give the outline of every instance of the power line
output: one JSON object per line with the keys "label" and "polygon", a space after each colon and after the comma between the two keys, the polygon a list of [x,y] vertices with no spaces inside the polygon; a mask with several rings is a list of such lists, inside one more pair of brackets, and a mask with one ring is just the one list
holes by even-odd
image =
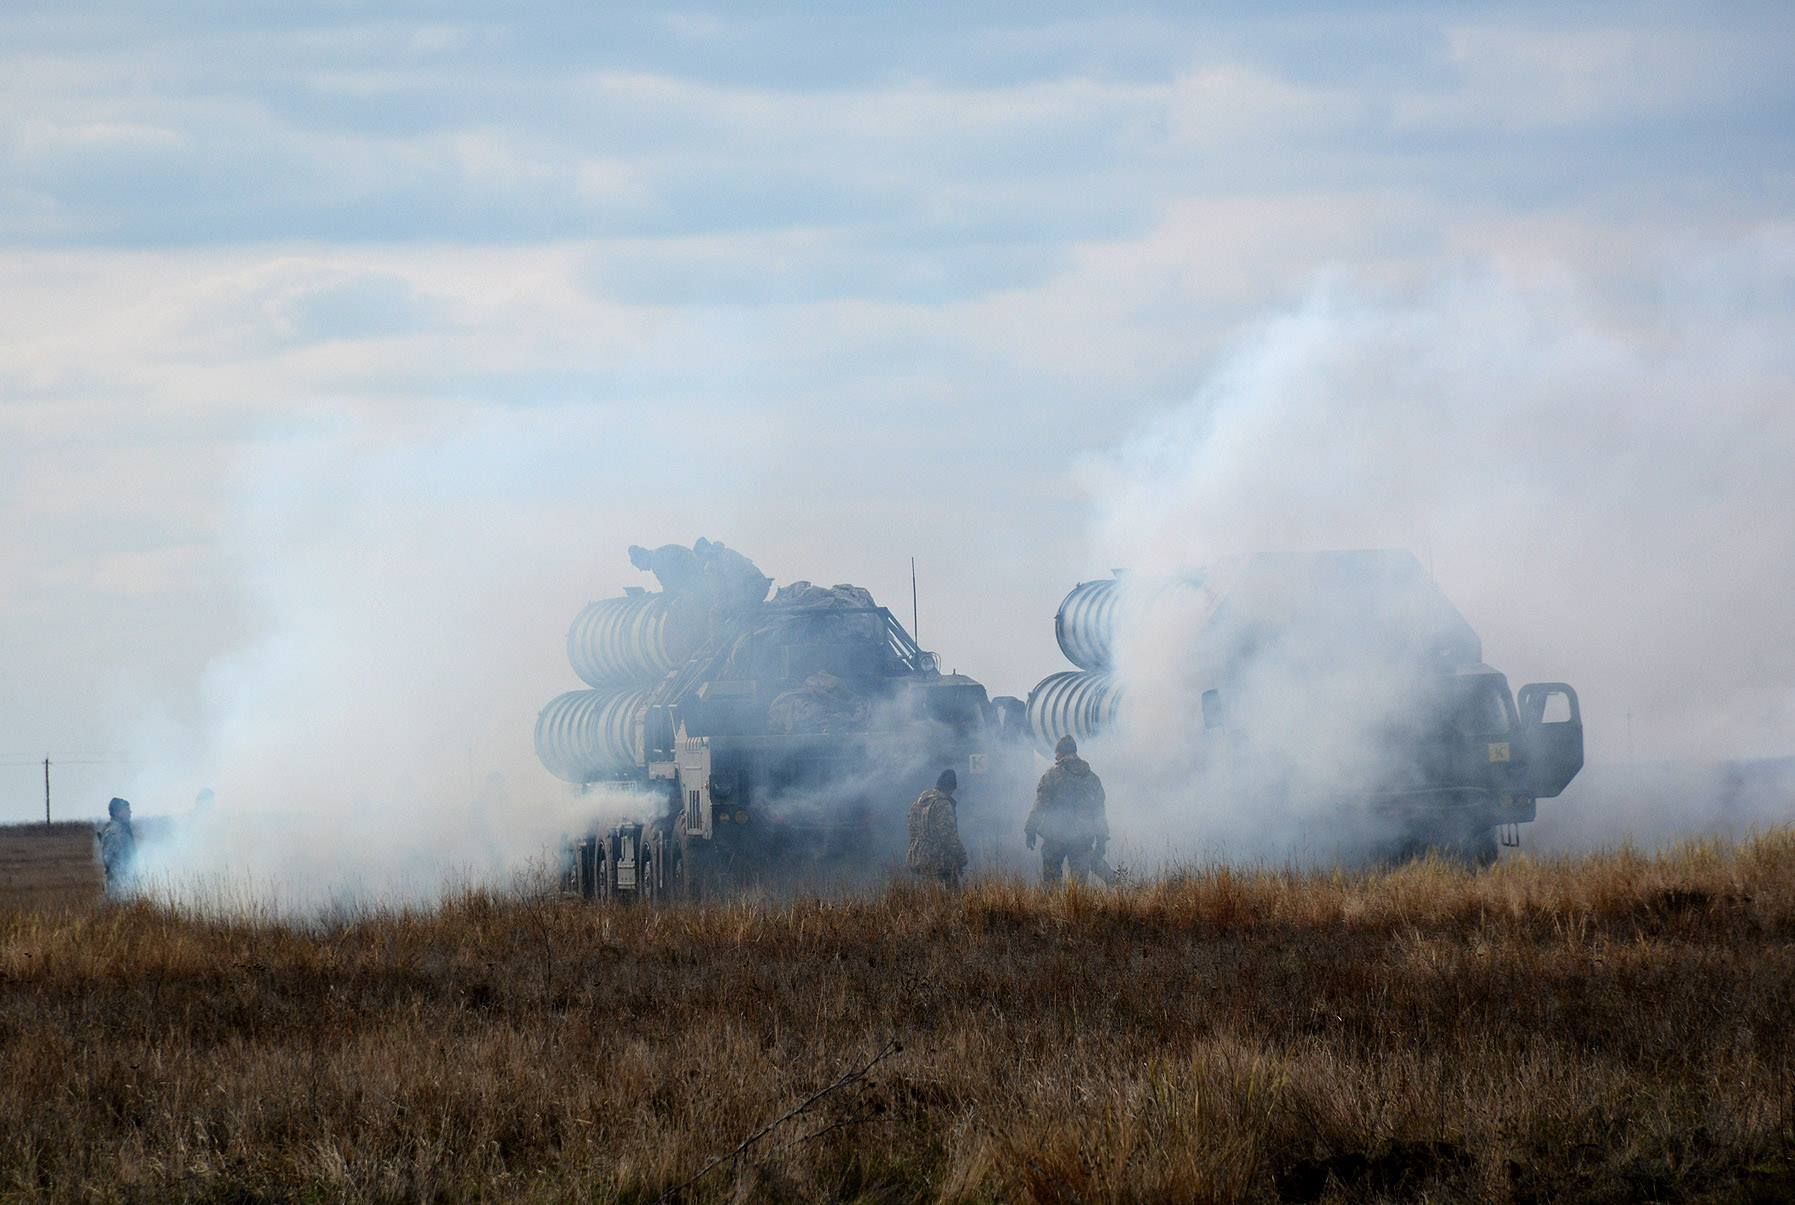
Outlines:
{"label": "power line", "polygon": [[70,754],[60,755],[51,753],[28,756],[11,756],[0,758],[0,766],[38,765],[47,757],[57,764],[69,765],[136,764],[137,759],[120,755]]}
{"label": "power line", "polygon": [[110,755],[77,753],[64,756],[52,754],[26,759],[17,756],[0,759],[0,766],[41,766],[43,771],[44,797],[44,821],[47,826],[51,824],[51,771],[53,766],[85,765],[125,765],[134,764],[133,760],[121,754]]}
{"label": "power line", "polygon": [[[133,761],[120,759],[72,759],[51,757],[50,760],[57,765],[124,765],[137,764]],[[13,760],[0,760],[0,766],[38,766],[46,759],[40,758]]]}

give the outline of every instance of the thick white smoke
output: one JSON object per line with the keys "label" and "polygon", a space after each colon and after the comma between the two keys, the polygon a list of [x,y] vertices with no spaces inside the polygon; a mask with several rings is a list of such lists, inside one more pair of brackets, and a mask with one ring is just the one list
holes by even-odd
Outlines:
{"label": "thick white smoke", "polygon": [[[1561,839],[1579,824],[1616,841],[1630,829],[1659,837],[1666,828],[1647,799],[1596,799],[1605,763],[1640,758],[1707,761],[1788,755],[1795,745],[1795,405],[1795,235],[1784,229],[1711,254],[1665,258],[1651,277],[1610,286],[1562,272],[1517,277],[1492,266],[1466,272],[1419,295],[1396,298],[1338,279],[1239,347],[1207,389],[1085,467],[1096,506],[1093,561],[1150,573],[1176,571],[1253,550],[1412,548],[1483,638],[1485,657],[1513,682],[1566,679],[1583,694],[1591,769],[1552,809]],[[1177,650],[1189,647],[1194,630],[1166,612],[1121,650],[1132,706],[1114,746],[1120,785],[1148,841],[1163,840],[1177,853],[1221,846],[1234,855],[1284,857],[1292,836],[1198,792],[1163,789],[1191,767],[1178,735],[1201,724]],[[1676,798],[1677,832],[1702,831],[1714,818],[1701,799]],[[1367,682],[1360,697],[1366,717],[1380,716],[1386,684]],[[1324,777],[1340,750],[1317,740],[1311,772]],[[1158,766],[1135,790],[1145,760]]]}
{"label": "thick white smoke", "polygon": [[[1720,253],[1664,259],[1655,278],[1615,288],[1566,273],[1520,277],[1487,267],[1402,298],[1339,280],[1241,345],[1202,392],[1083,464],[1094,507],[1090,566],[1162,573],[1261,549],[1410,547],[1483,637],[1485,656],[1515,682],[1564,678],[1583,693],[1592,765],[1562,800],[1544,802],[1537,832],[1560,844],[1739,824],[1738,808],[1774,819],[1776,792],[1734,793],[1726,816],[1681,793],[1655,806],[1632,786],[1601,793],[1605,764],[1636,759],[1717,761],[1795,752],[1795,421],[1795,235],[1783,230]],[[145,873],[165,890],[309,909],[338,900],[423,901],[458,881],[498,879],[554,852],[563,834],[629,802],[577,797],[536,764],[530,726],[544,701],[573,686],[563,636],[578,603],[636,579],[621,558],[627,545],[711,534],[741,545],[778,579],[867,558],[871,531],[848,523],[809,528],[749,512],[742,476],[691,471],[667,489],[668,462],[644,450],[686,448],[710,425],[690,419],[617,430],[600,413],[566,410],[311,433],[244,467],[229,551],[252,639],[210,673],[201,723],[145,723],[143,778],[128,792],[145,812],[181,813],[202,785],[218,791],[212,817],[145,851]],[[1088,752],[1109,786],[1118,857],[1140,864],[1204,854],[1281,859],[1301,852],[1325,817],[1299,816],[1282,826],[1192,789],[1188,732],[1202,722],[1177,650],[1201,611],[1162,608],[1123,650],[1131,728]],[[983,507],[968,540],[1028,545],[1027,506]],[[1359,720],[1311,741],[1306,772],[1325,777],[1349,755]],[[1010,598],[996,580],[982,605],[1012,614],[1050,613],[1055,598]],[[1026,802],[1026,788],[985,836],[994,862]],[[721,427],[703,462],[726,466],[748,436]],[[1365,680],[1357,696],[1378,715],[1392,684]],[[1011,626],[1018,646],[1039,647],[1039,633]],[[1002,633],[1002,622],[951,625]]]}
{"label": "thick white smoke", "polygon": [[[562,836],[604,814],[637,810],[633,800],[579,794],[545,774],[533,755],[532,724],[540,705],[571,683],[563,642],[572,599],[593,588],[597,557],[569,551],[630,543],[631,509],[573,510],[567,502],[587,479],[583,460],[557,448],[555,424],[500,418],[444,436],[356,427],[300,441],[245,466],[229,549],[254,638],[207,673],[203,719],[196,730],[158,724],[146,740],[146,771],[130,792],[142,812],[171,814],[172,824],[146,826],[139,867],[146,889],[182,898],[308,910],[338,902],[398,904],[429,901],[456,884],[500,883],[557,855]],[[217,793],[210,812],[188,819],[182,812],[202,785]]]}
{"label": "thick white smoke", "polygon": [[[186,902],[312,912],[325,907],[426,903],[465,884],[502,884],[560,857],[567,836],[660,810],[660,799],[625,790],[580,791],[550,776],[534,755],[533,722],[547,700],[580,684],[567,660],[566,629],[583,601],[654,581],[628,564],[629,544],[736,534],[712,524],[719,516],[747,522],[715,448],[674,418],[666,430],[615,427],[589,408],[479,414],[462,423],[356,424],[298,438],[242,467],[227,552],[250,640],[210,667],[199,721],[145,720],[138,744],[145,771],[126,791],[145,818],[138,869],[144,890]],[[920,785],[897,774],[928,763],[919,750],[891,747],[860,784],[839,784],[825,797],[781,800],[787,821],[834,822],[844,794],[882,804],[863,840],[862,883],[901,865],[904,809]],[[848,535],[796,531],[750,550],[776,572],[792,561],[829,567]],[[992,805],[969,783],[968,830],[991,826]],[[212,808],[189,816],[189,803],[203,786],[216,792]],[[667,477],[674,450],[681,476]],[[739,433],[709,433],[724,444]]]}

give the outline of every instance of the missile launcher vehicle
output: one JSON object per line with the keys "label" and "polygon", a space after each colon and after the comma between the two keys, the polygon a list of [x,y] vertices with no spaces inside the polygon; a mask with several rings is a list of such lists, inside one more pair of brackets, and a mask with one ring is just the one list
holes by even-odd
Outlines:
{"label": "missile launcher vehicle", "polygon": [[1193,752],[1179,769],[1190,790],[1213,805],[1269,811],[1282,807],[1355,837],[1374,858],[1402,858],[1430,848],[1481,865],[1495,860],[1500,843],[1519,844],[1519,826],[1536,818],[1537,800],[1557,797],[1583,765],[1583,727],[1578,693],[1563,682],[1533,683],[1513,693],[1504,674],[1484,662],[1481,639],[1410,554],[1403,550],[1253,554],[1202,571],[1158,577],[1125,573],[1076,585],[1066,597],[1055,619],[1059,647],[1078,669],[1049,675],[1027,697],[1027,726],[1044,751],[1063,734],[1085,741],[1119,740],[1146,759],[1165,749]]}
{"label": "missile launcher vehicle", "polygon": [[[633,559],[640,565],[656,557],[665,590],[637,589],[589,604],[575,619],[567,639],[570,664],[588,686],[553,699],[538,716],[534,743],[543,766],[596,799],[630,799],[631,818],[577,838],[568,854],[567,887],[589,898],[694,897],[748,887],[820,886],[870,881],[901,861],[906,805],[946,767],[957,770],[962,806],[976,807],[1000,762],[1026,752],[1020,700],[990,700],[983,684],[940,669],[937,656],[921,649],[898,620],[861,588],[793,582],[766,597],[770,582],[736,553],[721,573],[693,571],[684,549],[672,546]],[[699,554],[723,546],[699,541]]]}

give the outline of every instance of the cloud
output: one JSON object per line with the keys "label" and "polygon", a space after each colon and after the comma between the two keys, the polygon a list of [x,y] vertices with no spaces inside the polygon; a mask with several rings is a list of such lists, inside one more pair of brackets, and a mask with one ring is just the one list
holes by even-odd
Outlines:
{"label": "cloud", "polygon": [[188,321],[188,338],[209,344],[236,343],[239,350],[408,335],[441,329],[450,325],[437,303],[421,294],[408,277],[391,271],[370,271],[319,259],[283,258],[240,278],[238,285],[195,307]]}
{"label": "cloud", "polygon": [[1168,105],[1168,135],[1175,146],[1224,146],[1254,137],[1298,144],[1363,120],[1364,103],[1355,95],[1342,89],[1307,86],[1241,64],[1225,63],[1199,69],[1179,79],[1173,86]]}
{"label": "cloud", "polygon": [[1051,250],[1014,241],[929,246],[920,238],[895,238],[888,242],[842,230],[786,230],[776,233],[637,240],[606,246],[591,253],[585,276],[596,294],[630,304],[719,307],[804,303],[851,299],[874,302],[927,303],[964,299],[999,289],[1013,289],[1044,281],[1057,266]]}
{"label": "cloud", "polygon": [[1446,58],[1454,78],[1451,88],[1413,92],[1400,97],[1392,113],[1398,127],[1439,131],[1512,132],[1522,130],[1563,130],[1677,116],[1685,120],[1709,111],[1723,110],[1779,91],[1780,58],[1762,39],[1765,34],[1716,27],[1543,29],[1508,26],[1458,26],[1444,31]]}

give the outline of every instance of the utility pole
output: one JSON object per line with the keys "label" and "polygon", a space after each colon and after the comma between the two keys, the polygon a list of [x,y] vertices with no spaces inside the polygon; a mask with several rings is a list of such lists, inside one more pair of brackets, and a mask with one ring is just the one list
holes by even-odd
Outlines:
{"label": "utility pole", "polygon": [[1634,757],[1633,722],[1633,713],[1630,707],[1626,712],[1628,761],[1632,761]]}
{"label": "utility pole", "polygon": [[43,762],[44,774],[45,823],[47,827],[51,825],[50,759],[46,756]]}

